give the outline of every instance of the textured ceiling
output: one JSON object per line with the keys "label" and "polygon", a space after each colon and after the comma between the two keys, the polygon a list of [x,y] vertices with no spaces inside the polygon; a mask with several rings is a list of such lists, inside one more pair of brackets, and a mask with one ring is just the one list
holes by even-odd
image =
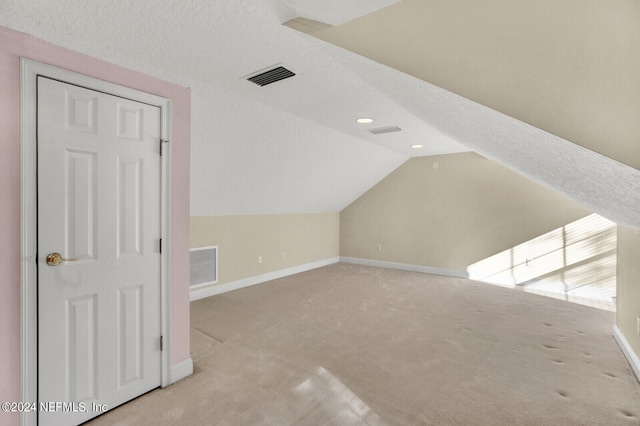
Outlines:
{"label": "textured ceiling", "polygon": [[[434,127],[483,155],[499,162],[618,223],[640,227],[640,102],[640,58],[637,54],[640,43],[640,3],[617,0],[604,3],[598,0],[496,0],[470,3],[466,0],[405,0],[396,4],[340,26],[324,28],[313,32],[314,36],[372,59],[354,60],[348,53],[345,62],[360,76],[393,99],[400,100],[405,108]],[[343,54],[335,49],[336,57]]]}
{"label": "textured ceiling", "polygon": [[334,26],[340,25],[383,8],[399,2],[401,0],[299,0],[283,0],[283,2],[293,13],[292,19],[298,17],[308,18]]}
{"label": "textured ceiling", "polygon": [[[0,24],[95,57],[187,86],[192,89],[192,136],[191,215],[252,214],[340,211],[411,156],[467,151],[466,147],[441,133],[335,59],[325,49],[325,43],[281,24],[300,15],[340,23],[396,2],[385,0],[364,1],[244,0],[171,2],[114,0],[109,2],[78,0],[0,0]],[[261,88],[248,82],[243,77],[276,64],[283,64],[297,73],[296,77]],[[371,135],[367,128],[397,124],[404,130],[396,134]],[[376,122],[367,126],[356,124],[355,119],[363,115],[375,117]],[[410,144],[425,144],[423,150],[411,150]]]}
{"label": "textured ceiling", "polygon": [[[171,2],[114,0],[108,2],[80,0],[0,0],[0,24],[105,60],[192,88],[192,130],[191,215],[258,214],[340,211],[411,156],[439,154],[475,150],[565,194],[593,210],[619,222],[640,226],[640,192],[638,171],[398,71],[282,25],[293,18],[302,17],[335,25],[360,21],[359,16],[369,14],[383,17],[405,3],[396,1],[243,0]],[[248,82],[242,77],[280,63],[296,72],[296,77],[261,88]],[[366,129],[397,124],[402,132],[373,136]],[[357,116],[374,116],[375,123],[365,126],[354,123]],[[408,148],[415,143],[426,145],[421,151]],[[393,24],[375,31],[393,31]]]}

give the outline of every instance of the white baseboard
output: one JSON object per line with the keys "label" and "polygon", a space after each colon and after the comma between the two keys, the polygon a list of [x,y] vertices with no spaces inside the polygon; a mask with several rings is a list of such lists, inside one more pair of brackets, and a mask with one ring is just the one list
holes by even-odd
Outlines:
{"label": "white baseboard", "polygon": [[340,262],[361,265],[387,268],[394,269],[431,274],[455,277],[460,278],[469,278],[468,272],[464,271],[454,270],[417,265],[407,264],[385,261],[346,257],[340,256]]}
{"label": "white baseboard", "polygon": [[639,382],[640,380],[640,359],[632,348],[628,341],[618,327],[615,324],[613,328],[614,332],[614,337],[621,349],[624,355],[628,361]]}
{"label": "white baseboard", "polygon": [[254,285],[300,273],[340,262],[340,257],[334,257],[326,259],[285,269],[247,278],[223,284],[213,285],[213,286],[196,289],[190,291],[190,301],[193,301]]}
{"label": "white baseboard", "polygon": [[171,366],[171,371],[170,384],[175,383],[189,376],[193,373],[193,362],[190,357],[186,359]]}

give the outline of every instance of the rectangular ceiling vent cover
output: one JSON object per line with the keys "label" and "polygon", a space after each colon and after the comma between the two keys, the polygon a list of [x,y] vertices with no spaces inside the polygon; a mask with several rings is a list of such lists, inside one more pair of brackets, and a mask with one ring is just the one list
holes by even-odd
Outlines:
{"label": "rectangular ceiling vent cover", "polygon": [[190,249],[190,288],[216,283],[218,279],[217,275],[218,269],[218,246],[213,246],[209,247],[203,247]]}
{"label": "rectangular ceiling vent cover", "polygon": [[397,126],[389,126],[385,127],[382,127],[371,129],[368,131],[375,135],[380,134],[388,133],[401,131],[401,128]]}
{"label": "rectangular ceiling vent cover", "polygon": [[247,80],[260,86],[265,86],[297,75],[292,71],[282,66],[277,67],[269,70],[247,78]]}

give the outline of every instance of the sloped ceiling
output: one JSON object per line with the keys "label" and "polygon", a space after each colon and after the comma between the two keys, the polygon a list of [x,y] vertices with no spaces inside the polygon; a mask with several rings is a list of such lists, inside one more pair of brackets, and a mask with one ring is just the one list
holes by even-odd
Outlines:
{"label": "sloped ceiling", "polygon": [[[495,160],[619,223],[640,227],[640,102],[640,55],[640,3],[624,1],[570,0],[499,0],[472,2],[461,0],[406,0],[339,26],[309,31],[314,36],[372,60],[344,61],[357,73],[393,99],[401,100],[405,108],[434,127],[483,155]],[[336,58],[344,53],[335,50]]]}
{"label": "sloped ceiling", "polygon": [[637,145],[640,128],[640,102],[640,84],[637,77],[640,72],[640,25],[640,3],[616,0],[608,2],[596,0],[498,0],[469,2],[465,0],[406,0],[337,27],[332,27],[316,32],[314,36],[457,94],[629,165],[640,168],[640,154]]}
{"label": "sloped ceiling", "polygon": [[401,0],[398,0],[312,0],[283,0],[282,2],[292,13],[294,18],[299,17],[309,18],[333,26],[340,25],[397,3]]}
{"label": "sloped ceiling", "polygon": [[[242,0],[171,2],[114,0],[109,2],[78,0],[0,0],[0,24],[105,60],[192,88],[192,130],[191,215],[261,214],[339,211],[410,157],[475,150],[551,186],[616,221],[638,224],[638,172],[570,143],[423,81],[429,77],[404,72],[401,59],[384,65],[385,59],[369,60],[337,45],[357,51],[363,40],[350,29],[389,36],[391,44],[402,41],[393,32],[413,37],[398,30],[407,23],[393,21],[399,17],[420,23],[421,15],[407,16],[414,8],[439,2],[374,0]],[[280,63],[298,74],[290,79],[261,88],[246,81],[243,77]],[[300,16],[333,25],[321,36],[333,44],[282,25]],[[370,127],[398,125],[402,132],[375,136],[366,131]],[[377,121],[365,127],[354,122],[358,116],[373,116]],[[612,188],[613,174],[622,183]],[[413,144],[425,145],[420,151],[409,148]]]}
{"label": "sloped ceiling", "polygon": [[[411,156],[466,151],[466,147],[435,130],[319,48],[326,44],[281,25],[301,13],[326,10],[323,2],[243,0],[171,2],[114,0],[109,2],[77,0],[0,0],[0,25],[28,33],[59,45],[192,88],[192,128],[191,215],[267,214],[340,211]],[[297,75],[293,78],[261,88],[244,80],[244,76],[279,63],[291,68]],[[356,1],[341,14],[340,2],[334,1],[334,23],[342,22],[393,2],[378,0],[365,2]],[[404,129],[401,133],[373,136],[366,128],[384,125],[399,125]],[[363,115],[376,117],[376,122],[370,126],[358,125],[354,119]],[[412,150],[409,145],[422,143],[426,147],[419,151]]]}

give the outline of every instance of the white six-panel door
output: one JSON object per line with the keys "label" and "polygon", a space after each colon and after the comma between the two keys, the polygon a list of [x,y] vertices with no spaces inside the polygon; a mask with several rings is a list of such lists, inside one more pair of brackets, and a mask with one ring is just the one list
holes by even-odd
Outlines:
{"label": "white six-panel door", "polygon": [[[38,178],[38,397],[39,403],[62,402],[67,406],[39,412],[39,424],[77,424],[101,413],[101,408],[113,408],[161,384],[161,261],[159,241],[161,235],[160,164],[159,144],[161,123],[159,108],[38,76],[37,138]],[[47,255],[58,252],[64,260],[58,265],[47,265]]]}

